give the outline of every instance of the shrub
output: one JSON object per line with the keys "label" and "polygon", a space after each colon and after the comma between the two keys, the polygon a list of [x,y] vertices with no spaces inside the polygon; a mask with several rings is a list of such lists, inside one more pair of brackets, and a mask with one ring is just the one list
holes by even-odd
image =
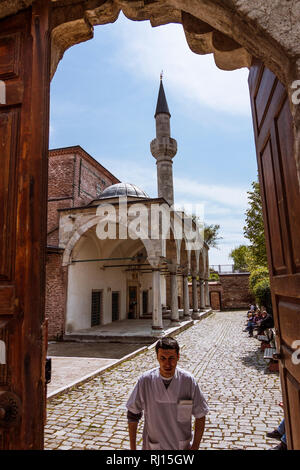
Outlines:
{"label": "shrub", "polygon": [[261,280],[256,283],[253,290],[256,300],[260,307],[264,306],[268,312],[268,313],[273,313],[272,308],[271,292],[270,288],[270,284],[269,277],[267,280],[266,278]]}
{"label": "shrub", "polygon": [[249,279],[249,284],[250,290],[255,296],[255,288],[258,282],[264,280],[270,281],[269,280],[269,273],[267,268],[263,267],[259,267],[252,271],[250,276]]}
{"label": "shrub", "polygon": [[215,272],[211,272],[209,278],[210,281],[219,281],[219,274]]}

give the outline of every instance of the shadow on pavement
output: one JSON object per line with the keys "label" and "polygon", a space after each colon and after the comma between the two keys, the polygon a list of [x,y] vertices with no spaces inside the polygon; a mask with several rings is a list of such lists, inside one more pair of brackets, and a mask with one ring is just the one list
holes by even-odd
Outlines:
{"label": "shadow on pavement", "polygon": [[115,359],[119,359],[143,347],[143,344],[134,344],[112,343],[95,343],[49,342],[47,356],[74,357],[99,358]]}
{"label": "shadow on pavement", "polygon": [[251,350],[247,351],[245,351],[245,355],[241,357],[241,360],[244,365],[251,368],[255,368],[256,370],[263,371],[267,374],[279,374],[276,372],[272,372],[267,369],[268,364],[265,359],[264,361],[263,354],[264,353],[260,351],[260,350],[258,345],[258,349],[255,351]]}

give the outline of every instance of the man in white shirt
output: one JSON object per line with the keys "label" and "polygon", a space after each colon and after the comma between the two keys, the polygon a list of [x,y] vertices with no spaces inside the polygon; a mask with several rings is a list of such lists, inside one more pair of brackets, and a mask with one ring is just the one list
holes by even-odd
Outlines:
{"label": "man in white shirt", "polygon": [[[128,410],[127,414],[129,431],[130,445],[130,450],[136,450],[136,437],[138,422],[144,412],[145,422],[143,432],[143,450],[198,450],[204,430],[205,422],[205,417],[209,410],[205,399],[193,376],[189,373],[177,367],[177,363],[179,359],[179,346],[176,340],[170,337],[164,337],[156,342],[156,351],[159,367],[142,374],[130,396],[126,405]],[[192,414],[195,418],[195,431],[193,437],[192,430]]]}

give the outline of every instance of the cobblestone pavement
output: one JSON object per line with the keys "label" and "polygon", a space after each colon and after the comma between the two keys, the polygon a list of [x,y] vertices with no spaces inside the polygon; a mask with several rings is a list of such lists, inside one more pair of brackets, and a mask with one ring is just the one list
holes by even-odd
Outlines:
{"label": "cobblestone pavement", "polygon": [[[177,338],[181,346],[181,354],[179,366],[191,372],[199,382],[200,386],[208,401],[210,409],[203,438],[200,449],[267,449],[279,442],[265,438],[266,432],[277,427],[284,415],[278,404],[281,399],[280,380],[277,373],[266,372],[266,363],[260,350],[260,342],[254,338],[250,338],[244,331],[246,316],[245,312],[222,312],[214,314],[178,335]],[[143,372],[157,365],[154,348],[138,356],[78,387],[49,401],[47,425],[45,429],[45,449],[129,449],[125,403],[139,375]],[[138,444],[141,445],[142,422],[139,424]]]}

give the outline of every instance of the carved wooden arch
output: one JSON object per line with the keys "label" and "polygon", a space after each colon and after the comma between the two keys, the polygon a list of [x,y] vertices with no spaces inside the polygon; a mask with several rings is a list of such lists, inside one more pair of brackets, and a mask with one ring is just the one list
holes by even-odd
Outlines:
{"label": "carved wooden arch", "polygon": [[[298,178],[300,182],[300,146],[298,136],[300,136],[300,106],[292,102],[292,96],[295,91],[291,85],[299,78],[300,66],[297,33],[290,11],[290,29],[283,34],[279,33],[281,24],[276,24],[276,15],[270,21],[270,25],[262,20],[263,16],[260,11],[264,6],[258,5],[256,9],[247,2],[208,0],[52,0],[51,48],[51,78],[54,74],[56,69],[66,50],[74,45],[92,38],[94,26],[115,22],[121,10],[127,18],[136,21],[142,21],[149,20],[153,27],[171,23],[177,23],[183,26],[188,45],[193,52],[201,55],[213,53],[216,65],[223,70],[233,70],[244,67],[250,67],[253,58],[259,59],[275,74],[288,90],[291,110],[294,120],[294,129],[296,148],[295,156],[298,173]],[[292,30],[294,41],[288,40]],[[26,6],[33,1],[27,0]],[[269,4],[266,9],[271,9]],[[288,6],[292,10],[294,6]]]}
{"label": "carved wooden arch", "polygon": [[120,0],[57,0],[53,2],[52,13],[52,44],[53,48],[52,63],[52,74],[55,69],[65,50],[73,45],[93,38],[93,26],[115,22],[122,10],[127,18],[136,21],[149,20],[153,27],[171,23],[178,23],[183,25],[188,44],[192,51],[198,54],[214,53],[216,63],[221,69],[230,70],[251,65],[251,56],[255,56],[264,62],[282,81],[286,82],[288,66],[288,55],[281,45],[275,42],[270,31],[262,30],[254,20],[239,5],[231,6],[226,1],[222,2],[215,0]]}

